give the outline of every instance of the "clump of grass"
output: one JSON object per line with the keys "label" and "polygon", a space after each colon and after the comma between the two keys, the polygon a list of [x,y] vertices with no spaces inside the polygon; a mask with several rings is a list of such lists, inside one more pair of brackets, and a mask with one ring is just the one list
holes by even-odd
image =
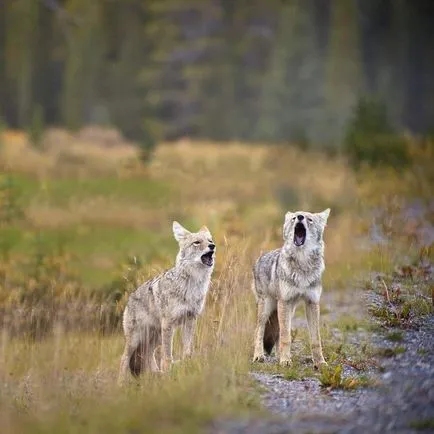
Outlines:
{"label": "clump of grass", "polygon": [[398,346],[391,348],[392,347],[382,348],[378,348],[377,350],[377,354],[381,357],[385,357],[390,358],[403,353],[406,352],[406,348],[403,346]]}
{"label": "clump of grass", "polygon": [[343,376],[343,366],[340,364],[333,366],[323,366],[321,369],[321,374],[319,378],[322,386],[326,388],[333,389],[338,389],[351,390],[356,389],[361,387],[365,387],[370,386],[371,382],[368,377],[364,376]]}
{"label": "clump of grass", "polygon": [[403,340],[403,333],[400,331],[392,331],[386,335],[386,339],[393,342],[399,342]]}
{"label": "clump of grass", "polygon": [[431,419],[426,419],[411,421],[409,425],[412,428],[423,431],[424,430],[434,430],[434,418],[429,418]]}
{"label": "clump of grass", "polygon": [[422,250],[419,254],[414,264],[397,267],[395,272],[386,278],[382,278],[373,286],[374,291],[381,296],[380,302],[370,306],[370,313],[386,327],[411,327],[418,324],[419,318],[434,312],[434,305],[431,299],[430,271],[430,266],[429,250]]}
{"label": "clump of grass", "polygon": [[353,317],[355,316],[346,315],[342,315],[337,321],[333,323],[333,327],[337,328],[345,332],[355,331],[360,328],[364,328],[366,325],[365,321],[359,318]]}
{"label": "clump of grass", "polygon": [[311,360],[309,358],[307,362],[302,361],[299,357],[294,357],[291,366],[281,366],[277,363],[277,359],[271,363],[255,363],[252,367],[255,372],[259,372],[264,373],[275,375],[281,375],[285,380],[292,381],[302,380],[308,378],[313,378],[317,377],[317,373],[315,370]]}
{"label": "clump of grass", "polygon": [[358,371],[365,371],[372,367],[378,366],[373,357],[374,356],[374,352],[371,346],[368,342],[362,342],[358,345],[351,345],[345,342],[345,336],[343,342],[331,341],[325,342],[324,348],[324,352],[326,359],[330,363],[350,366]]}

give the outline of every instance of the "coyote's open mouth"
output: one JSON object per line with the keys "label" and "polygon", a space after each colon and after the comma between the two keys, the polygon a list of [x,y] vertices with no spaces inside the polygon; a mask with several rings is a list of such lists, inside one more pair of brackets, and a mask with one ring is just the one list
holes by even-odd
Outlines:
{"label": "coyote's open mouth", "polygon": [[294,236],[294,244],[297,246],[301,246],[305,243],[306,237],[306,229],[303,223],[299,222],[295,225]]}
{"label": "coyote's open mouth", "polygon": [[214,257],[214,252],[212,251],[209,252],[201,256],[201,260],[203,264],[210,267],[213,265]]}

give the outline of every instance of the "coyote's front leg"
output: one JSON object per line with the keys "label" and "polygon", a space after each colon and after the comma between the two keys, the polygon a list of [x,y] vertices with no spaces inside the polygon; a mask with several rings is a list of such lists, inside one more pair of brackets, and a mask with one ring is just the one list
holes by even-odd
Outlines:
{"label": "coyote's front leg", "polygon": [[292,318],[295,308],[295,302],[279,300],[277,305],[279,326],[279,361],[280,365],[285,366],[289,366],[291,363],[291,324]]}
{"label": "coyote's front leg", "polygon": [[320,310],[319,303],[316,303],[309,300],[306,300],[305,304],[306,308],[306,314],[310,337],[311,345],[312,357],[315,367],[319,368],[321,365],[326,364],[322,351],[321,339],[320,334]]}
{"label": "coyote's front leg", "polygon": [[187,358],[191,356],[192,354],[192,350],[194,334],[196,323],[196,319],[192,317],[188,317],[184,322],[183,327],[182,341],[183,339],[183,358]]}

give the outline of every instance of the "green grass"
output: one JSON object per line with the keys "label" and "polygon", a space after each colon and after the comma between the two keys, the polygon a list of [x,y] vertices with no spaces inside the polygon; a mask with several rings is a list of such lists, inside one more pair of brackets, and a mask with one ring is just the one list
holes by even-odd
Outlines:
{"label": "green grass", "polygon": [[403,333],[400,331],[392,331],[386,335],[386,339],[393,342],[399,342],[403,340]]}
{"label": "green grass", "polygon": [[289,366],[280,366],[277,361],[274,363],[252,363],[252,371],[275,375],[281,375],[284,379],[289,381],[296,380],[301,380],[309,378],[314,378],[318,376],[318,372],[314,368],[313,364],[310,358],[306,357],[304,358],[294,354],[292,358],[292,364]]}
{"label": "green grass", "polygon": [[106,177],[67,178],[69,177],[39,179],[29,175],[23,175],[11,174],[11,178],[13,185],[22,204],[27,205],[32,201],[42,201],[54,206],[64,207],[69,204],[72,199],[78,201],[91,198],[103,197],[126,201],[135,201],[142,203],[156,205],[160,205],[167,201],[172,199],[176,190],[176,186],[170,186],[165,183],[144,177],[128,178]]}
{"label": "green grass", "polygon": [[336,365],[326,366],[321,366],[321,373],[319,377],[322,386],[326,388],[333,389],[338,389],[351,390],[363,387],[367,387],[373,384],[371,379],[365,375],[351,376],[343,376],[343,367],[340,363]]}
{"label": "green grass", "polygon": [[40,250],[47,253],[61,250],[67,252],[70,257],[69,267],[80,275],[83,283],[92,287],[108,283],[112,278],[119,264],[129,256],[138,256],[148,261],[159,259],[169,266],[177,249],[176,242],[170,234],[162,234],[145,229],[125,228],[120,227],[80,225],[62,228],[48,229],[40,229],[36,232],[29,230],[25,232],[20,232],[19,228],[10,228],[7,235],[14,240],[10,254],[17,256],[29,255],[33,256]]}
{"label": "green grass", "polygon": [[[0,394],[0,403],[8,401],[8,415],[11,425],[2,427],[6,433],[18,432],[47,433],[101,432],[114,433],[149,432],[165,432],[169,433],[202,432],[217,417],[239,417],[262,413],[259,407],[259,396],[247,373],[248,365],[239,344],[202,352],[187,362],[176,365],[168,375],[144,375],[139,381],[122,388],[116,385],[117,368],[123,342],[121,337],[102,338],[95,335],[60,333],[59,336],[37,343],[13,340],[7,343],[7,353],[2,365],[8,370],[1,373],[2,387]],[[3,412],[0,406],[0,421]]]}
{"label": "green grass", "polygon": [[424,356],[428,354],[428,351],[427,350],[423,348],[419,348],[417,351],[417,354],[421,356]]}
{"label": "green grass", "polygon": [[359,329],[366,328],[368,325],[366,320],[358,318],[354,316],[344,314],[339,317],[339,319],[331,324],[330,327],[339,329],[344,332],[355,331]]}
{"label": "green grass", "polygon": [[410,422],[409,426],[414,429],[422,431],[427,430],[434,430],[434,418],[430,418],[432,419],[426,419],[418,420]]}
{"label": "green grass", "polygon": [[397,355],[402,354],[407,351],[406,347],[402,346],[395,346],[397,347],[389,348],[391,347],[383,348],[379,348],[377,349],[377,353],[379,356],[389,358],[394,357]]}

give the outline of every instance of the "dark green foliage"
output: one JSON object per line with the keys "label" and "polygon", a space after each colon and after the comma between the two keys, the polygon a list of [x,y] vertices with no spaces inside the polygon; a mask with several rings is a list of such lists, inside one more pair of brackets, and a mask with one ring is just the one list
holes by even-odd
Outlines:
{"label": "dark green foliage", "polygon": [[154,137],[150,134],[146,134],[144,131],[141,139],[138,143],[138,145],[140,149],[140,159],[141,159],[143,163],[147,163],[151,160],[153,153],[154,150],[157,145],[157,141],[155,137]]}
{"label": "dark green foliage", "polygon": [[[301,147],[325,146],[330,154],[339,149],[348,117],[358,98],[367,92],[381,95],[393,122],[399,129],[422,132],[428,128],[434,115],[432,79],[434,64],[427,42],[433,36],[428,13],[408,0],[390,2],[380,7],[376,1],[335,0],[327,2],[311,0],[271,1],[249,0],[215,2],[211,0],[67,0],[63,1],[3,0],[0,17],[0,111],[11,127],[25,129],[39,123],[66,127],[73,130],[89,124],[108,125],[119,128],[126,137],[140,144],[146,161],[155,142],[189,137],[219,140],[254,140],[295,144]],[[401,145],[388,138],[377,138],[379,148],[387,148]],[[365,158],[378,160],[377,156]]]}
{"label": "dark green foliage", "polygon": [[28,129],[28,134],[30,142],[36,149],[40,149],[42,145],[42,141],[44,132],[44,117],[43,108],[38,104],[33,111],[30,125]]}
{"label": "dark green foliage", "polygon": [[317,130],[321,127],[322,91],[321,87],[322,75],[320,52],[315,33],[315,22],[314,5],[311,0],[296,0],[283,4],[275,38],[275,44],[270,56],[269,65],[263,80],[260,117],[256,130],[257,138],[261,140],[290,143],[304,149],[308,148],[310,141],[320,142],[321,132]]}
{"label": "dark green foliage", "polygon": [[362,59],[361,40],[361,27],[357,2],[353,0],[331,0],[330,5],[330,28],[324,68],[324,89],[325,103],[321,118],[322,124],[323,143],[327,145],[329,152],[339,148],[343,140],[344,128],[352,109],[359,98],[366,90]]}
{"label": "dark green foliage", "polygon": [[344,152],[353,166],[358,167],[362,163],[367,163],[373,165],[388,165],[396,167],[405,166],[409,161],[409,156],[406,142],[394,132],[388,120],[385,105],[377,100],[369,98],[361,98],[354,111],[353,116],[349,121],[346,128],[346,134],[344,144]]}

